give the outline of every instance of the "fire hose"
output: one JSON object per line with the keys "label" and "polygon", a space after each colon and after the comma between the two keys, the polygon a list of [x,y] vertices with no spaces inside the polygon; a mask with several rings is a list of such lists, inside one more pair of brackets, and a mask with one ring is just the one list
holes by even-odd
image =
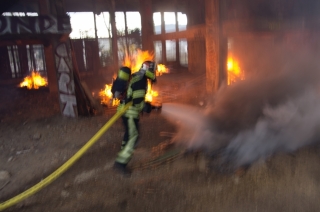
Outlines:
{"label": "fire hose", "polygon": [[92,145],[111,127],[121,116],[132,104],[132,102],[130,102],[125,105],[123,109],[119,111],[114,115],[109,120],[87,143],[77,152],[67,161],[55,171],[50,175],[45,178],[35,185],[27,190],[8,200],[4,202],[0,203],[0,211],[2,211],[8,208],[9,207],[14,205],[25,199],[39,191],[43,188],[48,185],[60,176],[74,164]]}

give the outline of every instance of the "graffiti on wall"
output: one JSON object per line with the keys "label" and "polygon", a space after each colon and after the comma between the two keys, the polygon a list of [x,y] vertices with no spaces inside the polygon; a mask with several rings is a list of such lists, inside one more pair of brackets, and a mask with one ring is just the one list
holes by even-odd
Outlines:
{"label": "graffiti on wall", "polygon": [[77,117],[78,114],[77,109],[77,105],[75,93],[75,88],[74,84],[72,60],[69,47],[71,47],[66,43],[60,43],[56,46],[55,51],[56,65],[57,69],[58,83],[59,93],[60,105],[62,113],[65,116],[73,117]]}
{"label": "graffiti on wall", "polygon": [[22,17],[12,16],[0,16],[0,35],[21,34],[67,34],[71,33],[71,25],[69,16],[63,17],[58,18],[51,15],[44,15],[42,16],[30,17],[26,16]]}

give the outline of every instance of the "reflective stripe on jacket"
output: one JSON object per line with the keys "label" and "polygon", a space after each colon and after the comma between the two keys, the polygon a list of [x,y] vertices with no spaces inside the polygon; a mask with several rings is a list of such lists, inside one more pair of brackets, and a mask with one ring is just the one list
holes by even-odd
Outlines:
{"label": "reflective stripe on jacket", "polygon": [[135,72],[132,76],[127,92],[127,100],[130,101],[132,100],[133,104],[134,105],[130,106],[124,115],[125,116],[129,118],[130,117],[135,118],[139,118],[139,113],[143,110],[145,97],[147,85],[147,78],[144,74],[140,72]]}

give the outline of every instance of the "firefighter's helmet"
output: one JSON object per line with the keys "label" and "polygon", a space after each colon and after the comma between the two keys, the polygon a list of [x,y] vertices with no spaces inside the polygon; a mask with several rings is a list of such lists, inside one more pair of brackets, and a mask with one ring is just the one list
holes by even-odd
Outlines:
{"label": "firefighter's helmet", "polygon": [[154,82],[156,81],[156,63],[151,61],[147,61],[143,62],[143,63],[141,67],[142,70],[145,71],[145,76],[150,79]]}
{"label": "firefighter's helmet", "polygon": [[117,78],[121,78],[120,79],[128,81],[131,75],[131,69],[128,67],[124,66],[120,68],[118,72]]}
{"label": "firefighter's helmet", "polygon": [[116,79],[115,79],[112,84],[111,91],[113,95],[113,99],[114,98],[122,99],[125,98],[125,94],[128,86],[131,75],[131,69],[125,66],[124,66],[119,69]]}

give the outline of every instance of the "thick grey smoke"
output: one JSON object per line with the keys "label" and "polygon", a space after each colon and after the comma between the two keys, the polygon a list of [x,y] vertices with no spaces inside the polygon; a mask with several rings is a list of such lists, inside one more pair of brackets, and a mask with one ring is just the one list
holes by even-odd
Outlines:
{"label": "thick grey smoke", "polygon": [[284,103],[275,107],[273,107],[266,105],[263,110],[263,114],[252,128],[237,133],[235,137],[234,136],[226,149],[232,155],[228,155],[233,159],[234,165],[239,166],[252,163],[257,160],[266,158],[279,151],[292,152],[301,147],[312,144],[315,142],[319,141],[320,119],[320,95],[314,91],[309,90],[297,98],[291,99]]}
{"label": "thick grey smoke", "polygon": [[260,67],[259,71],[252,69],[244,80],[231,85],[222,87],[212,98],[206,109],[176,104],[164,104],[162,110],[164,115],[176,123],[179,129],[174,141],[189,148],[203,150],[210,154],[222,148],[227,158],[235,167],[250,164],[260,159],[264,159],[280,151],[292,152],[304,146],[313,144],[320,141],[320,94],[318,86],[320,78],[320,64],[318,60],[320,56],[313,50],[300,48],[298,52],[283,46],[279,46],[271,51],[265,53],[259,64],[256,60],[251,66]]}

